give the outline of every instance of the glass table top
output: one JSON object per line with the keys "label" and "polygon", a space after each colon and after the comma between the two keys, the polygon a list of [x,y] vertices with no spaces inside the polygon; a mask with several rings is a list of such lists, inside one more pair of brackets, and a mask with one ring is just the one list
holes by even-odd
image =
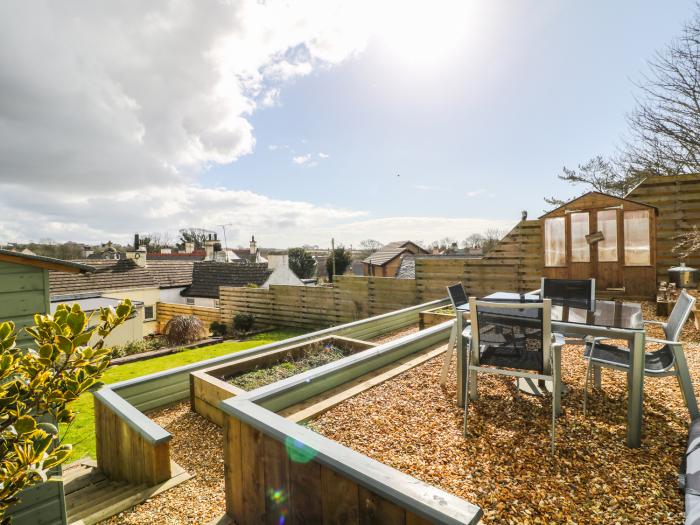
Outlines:
{"label": "glass table top", "polygon": [[[591,311],[583,309],[552,305],[552,321],[556,323],[563,323],[620,329],[625,330],[642,330],[644,326],[641,305],[637,303],[602,300],[595,300],[595,310]],[[527,302],[539,302],[540,296],[533,294],[521,294],[509,292],[497,292],[484,298],[498,301]],[[465,304],[457,309],[465,312],[469,312],[469,305]]]}

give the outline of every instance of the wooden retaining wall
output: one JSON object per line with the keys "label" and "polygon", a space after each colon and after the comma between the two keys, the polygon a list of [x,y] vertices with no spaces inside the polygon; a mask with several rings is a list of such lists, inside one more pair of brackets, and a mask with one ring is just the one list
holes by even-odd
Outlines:
{"label": "wooden retaining wall", "polygon": [[152,486],[170,479],[172,475],[169,451],[170,434],[132,407],[111,390],[103,389],[94,394],[94,409],[97,461],[99,469],[111,480],[127,482]]}
{"label": "wooden retaining wall", "polygon": [[[658,208],[656,240],[656,281],[668,281],[667,269],[679,263],[679,258],[671,251],[678,241],[672,238],[679,234],[692,231],[694,227],[700,226],[700,175],[683,175],[674,177],[664,176],[649,177],[630,193],[626,197]],[[687,259],[687,265],[700,269],[700,253],[696,253]]]}
{"label": "wooden retaining wall", "polygon": [[191,305],[172,303],[157,302],[156,305],[156,317],[158,324],[158,331],[162,333],[168,321],[176,316],[194,316],[199,318],[207,331],[211,323],[215,321],[220,323],[221,319],[220,308],[215,308]]}

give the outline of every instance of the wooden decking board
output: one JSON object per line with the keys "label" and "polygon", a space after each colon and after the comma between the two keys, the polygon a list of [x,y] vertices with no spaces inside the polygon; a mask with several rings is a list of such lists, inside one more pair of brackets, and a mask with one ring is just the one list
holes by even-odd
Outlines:
{"label": "wooden decking board", "polygon": [[131,484],[121,481],[110,481],[95,467],[85,463],[81,464],[82,460],[76,464],[70,465],[66,470],[68,477],[68,485],[70,492],[66,490],[66,505],[69,525],[90,525],[108,518],[132,507],[169,489],[191,478],[191,475],[174,462],[171,461],[172,478],[151,487],[144,485]]}

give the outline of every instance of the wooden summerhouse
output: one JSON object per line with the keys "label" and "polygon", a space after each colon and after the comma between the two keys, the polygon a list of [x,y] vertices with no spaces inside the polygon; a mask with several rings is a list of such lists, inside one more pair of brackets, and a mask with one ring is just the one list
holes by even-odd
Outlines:
{"label": "wooden summerhouse", "polygon": [[545,277],[575,279],[596,278],[597,296],[649,297],[654,295],[656,288],[656,227],[657,209],[653,206],[636,201],[612,196],[597,192],[590,192],[551,211],[540,218],[542,233],[542,255],[543,273]]}

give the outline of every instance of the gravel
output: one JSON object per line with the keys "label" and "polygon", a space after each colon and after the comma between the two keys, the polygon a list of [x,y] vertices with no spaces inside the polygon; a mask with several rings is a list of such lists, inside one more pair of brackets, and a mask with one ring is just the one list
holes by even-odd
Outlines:
{"label": "gravel", "polygon": [[[572,389],[562,400],[564,413],[557,421],[557,451],[555,457],[549,455],[550,400],[516,395],[512,378],[479,375],[480,399],[470,405],[470,428],[473,436],[466,440],[462,436],[462,410],[455,407],[456,387],[454,364],[445,390],[438,385],[442,355],[341,404],[311,422],[309,426],[324,435],[373,458],[483,507],[485,523],[509,524],[514,523],[683,523],[683,499],[677,488],[677,475],[687,434],[688,415],[675,378],[645,378],[644,435],[641,449],[626,448],[626,374],[603,370],[603,391],[592,394],[588,418],[582,415],[582,398],[585,366],[580,346],[566,345],[563,356],[563,379]],[[683,334],[687,358],[697,393],[700,376],[700,336],[689,322]],[[651,305],[645,304],[645,319],[654,318]]]}

